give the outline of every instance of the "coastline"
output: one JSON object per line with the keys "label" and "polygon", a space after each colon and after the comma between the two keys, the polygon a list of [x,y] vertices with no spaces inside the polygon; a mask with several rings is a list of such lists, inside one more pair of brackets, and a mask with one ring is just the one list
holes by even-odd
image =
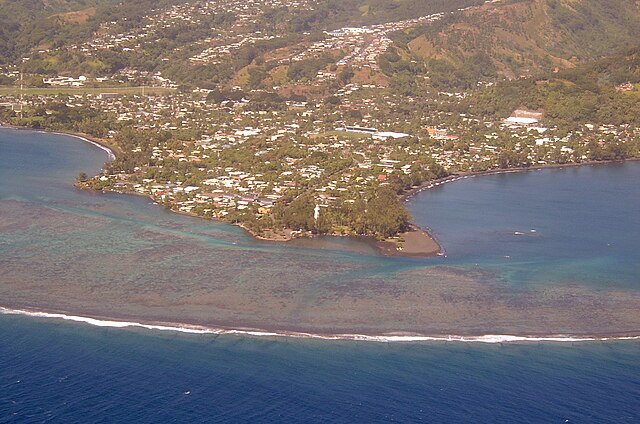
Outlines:
{"label": "coastline", "polygon": [[424,258],[441,256],[445,256],[445,250],[435,237],[430,230],[422,228],[411,223],[408,230],[399,234],[395,237],[386,239],[384,241],[374,240],[372,244],[377,250],[385,256],[394,257],[403,257]]}
{"label": "coastline", "polygon": [[[381,241],[372,236],[326,234],[322,237],[350,238],[364,242],[373,247],[381,256],[394,257],[430,258],[444,255],[445,250],[433,235],[429,231],[410,223],[410,229],[393,237]],[[230,223],[217,218],[208,218],[189,212],[168,208],[169,212],[200,219],[209,219],[217,222],[239,227],[256,240],[268,242],[285,243],[305,238],[311,240],[319,236],[305,233],[294,237],[290,234],[295,232],[284,228],[281,233],[275,233],[270,237],[258,234],[241,223]],[[102,189],[103,192],[113,193],[143,197],[159,203],[157,199],[148,194],[131,191],[108,190]],[[402,246],[398,249],[399,239],[404,239]]]}
{"label": "coastline", "polygon": [[570,168],[584,166],[601,165],[630,162],[635,161],[640,161],[640,157],[635,157],[617,160],[589,161],[577,163],[555,164],[547,164],[528,167],[521,167],[502,169],[495,169],[483,171],[468,171],[450,174],[446,177],[428,181],[403,192],[399,197],[401,201],[407,202],[420,192],[463,179],[494,175],[505,174],[518,173],[548,169],[557,169]]}
{"label": "coastline", "polygon": [[[371,236],[364,236],[380,255],[398,257],[435,257],[443,254],[444,250],[440,244],[430,232],[411,223],[409,230],[396,236],[407,239],[401,249],[396,248],[397,238],[391,238],[380,242]],[[80,133],[43,130],[11,125],[0,122],[0,128],[6,128],[16,130],[63,135],[77,138],[101,148],[107,152],[109,161],[113,160],[122,152],[117,146],[103,139]],[[256,240],[274,242],[286,242],[303,237],[313,239],[314,235],[291,236],[292,230],[283,228],[282,234],[274,233],[272,237],[257,234],[241,223],[229,223],[218,219],[219,222],[240,227]],[[145,197],[153,201],[158,202],[151,195],[130,191],[103,190],[114,193],[135,195]],[[207,219],[194,213],[170,209],[171,212],[196,218]],[[327,234],[328,237],[354,237],[362,240],[363,236],[344,236],[333,234]]]}
{"label": "coastline", "polygon": [[[302,262],[286,262],[273,264],[273,258],[250,251],[235,252],[233,248],[226,255],[214,245],[202,262],[185,263],[197,271],[201,263],[206,267],[211,266],[209,256],[220,264],[220,275],[216,271],[175,292],[170,291],[182,277],[170,273],[160,274],[141,290],[135,272],[139,258],[124,254],[132,261],[118,275],[131,275],[132,284],[118,277],[127,299],[132,293],[141,296],[125,307],[117,307],[123,297],[112,292],[101,274],[87,279],[86,266],[108,270],[113,262],[95,260],[107,252],[98,249],[76,268],[77,274],[69,274],[69,266],[60,265],[70,261],[56,259],[54,269],[44,260],[40,263],[17,256],[9,269],[26,269],[11,279],[7,275],[2,305],[14,308],[14,313],[83,322],[93,319],[92,325],[122,327],[159,326],[168,331],[199,332],[205,334],[242,334],[275,337],[293,337],[377,341],[481,341],[485,339],[503,342],[513,341],[568,340],[620,337],[636,337],[640,332],[637,310],[639,297],[620,288],[604,294],[585,286],[561,285],[558,290],[524,293],[518,290],[503,294],[509,282],[490,270],[454,269],[455,263],[442,267],[432,267],[427,264],[397,263],[366,257],[363,263],[377,267],[361,274],[354,268],[362,259],[356,257],[353,266],[340,268],[341,259],[334,253],[322,261],[312,257]],[[235,290],[236,275],[241,275],[247,265],[261,275],[249,285],[237,284],[243,291]],[[316,273],[304,286],[295,269],[305,270],[309,267],[330,270]],[[46,283],[55,275],[59,289],[49,295],[37,285]],[[73,218],[62,221],[53,220],[48,223],[62,230],[76,227]],[[152,257],[143,252],[141,258],[161,260],[179,251],[171,248]],[[21,208],[7,209],[16,217],[33,208],[26,204]],[[614,177],[621,168],[637,170],[635,161],[629,167],[611,165]],[[585,168],[588,175],[599,175],[598,167]],[[71,144],[69,152],[82,151],[81,146]],[[94,165],[100,161],[100,154],[93,150]],[[540,317],[540,323],[529,323],[531,315]],[[563,170],[562,175],[577,175],[581,173]],[[54,143],[50,143],[46,151],[59,149]],[[553,180],[555,173],[547,172],[545,178]],[[339,278],[332,278],[336,270],[342,274]],[[30,288],[20,296],[21,286]],[[246,281],[243,275],[237,279],[238,284]],[[195,250],[189,248],[180,252],[187,254]],[[60,222],[66,222],[69,227],[59,227]],[[74,167],[82,166],[82,161],[76,161]],[[47,250],[43,250],[42,258],[48,257]]]}
{"label": "coastline", "polygon": [[[395,257],[430,258],[440,256],[447,256],[444,248],[434,235],[432,230],[410,223],[408,230],[395,236],[381,241],[372,236],[345,236],[334,234],[324,235],[330,237],[352,237],[366,240],[381,256]],[[622,163],[628,161],[640,161],[640,157],[617,160],[591,161],[578,163],[556,164],[547,164],[528,167],[522,167],[481,171],[470,171],[455,173],[439,179],[427,181],[400,194],[398,200],[407,202],[420,192],[463,179],[493,175],[525,172],[547,169],[596,165],[603,164]],[[0,122],[0,128],[38,132],[69,136],[80,139],[94,145],[106,151],[110,160],[114,160],[121,151],[117,146],[103,139],[80,133],[52,131],[15,126]],[[274,232],[273,237],[259,235],[241,223],[231,223],[218,219],[212,218],[219,222],[240,227],[256,240],[274,242],[286,242],[304,237],[314,239],[313,235],[306,234],[295,236],[291,236],[292,230],[283,228],[282,234]],[[151,195],[131,191],[103,190],[114,193],[142,196],[157,202]],[[171,212],[196,218],[207,219],[194,213],[176,210],[168,208]]]}
{"label": "coastline", "polygon": [[16,126],[0,122],[0,129],[4,128],[19,131],[30,131],[38,133],[59,135],[72,137],[75,138],[80,139],[96,146],[107,152],[109,158],[108,161],[114,160],[118,155],[122,153],[119,147],[113,143],[108,142],[107,140],[82,133],[54,131],[45,129],[37,129],[33,128]]}
{"label": "coastline", "polygon": [[107,160],[112,161],[116,159],[116,150],[120,155],[120,151],[111,143],[109,143],[102,139],[84,134],[80,133],[75,134],[71,133],[51,132],[45,131],[45,133],[68,136],[80,139],[84,141],[94,145],[107,152],[109,159]]}
{"label": "coastline", "polygon": [[155,331],[169,331],[190,334],[219,336],[223,335],[244,336],[264,338],[280,338],[311,339],[331,341],[356,341],[390,343],[448,342],[497,344],[508,343],[562,343],[640,340],[640,333],[580,334],[526,334],[522,335],[510,334],[469,334],[465,335],[445,334],[425,334],[401,332],[391,332],[380,334],[348,333],[319,333],[295,331],[285,331],[251,328],[238,328],[166,322],[142,322],[71,314],[60,311],[54,312],[37,311],[26,308],[13,308],[0,306],[0,315],[13,315],[44,319],[52,319],[82,323],[99,327],[105,327],[125,329],[138,328]]}

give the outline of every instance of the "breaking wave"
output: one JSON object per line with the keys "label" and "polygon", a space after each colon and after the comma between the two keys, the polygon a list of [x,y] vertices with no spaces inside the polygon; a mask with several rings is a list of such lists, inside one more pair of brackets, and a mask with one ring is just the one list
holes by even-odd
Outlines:
{"label": "breaking wave", "polygon": [[406,334],[367,335],[361,334],[337,334],[333,335],[298,332],[284,332],[265,331],[257,329],[227,329],[185,324],[175,324],[171,323],[151,324],[129,321],[123,321],[38,311],[0,307],[0,314],[9,315],[19,315],[37,318],[59,319],[87,324],[100,327],[125,328],[142,328],[150,330],[167,331],[195,334],[230,335],[236,335],[256,337],[285,337],[330,340],[342,340],[380,342],[469,342],[494,344],[499,343],[554,342],[581,342],[623,340],[640,340],[640,335],[624,336],[586,336],[552,335],[544,336],[494,335],[490,334],[477,336],[445,335],[436,335],[435,336]]}

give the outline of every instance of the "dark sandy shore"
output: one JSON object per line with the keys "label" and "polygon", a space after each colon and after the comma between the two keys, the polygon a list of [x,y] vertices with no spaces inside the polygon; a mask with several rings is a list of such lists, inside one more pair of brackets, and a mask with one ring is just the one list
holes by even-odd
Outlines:
{"label": "dark sandy shore", "polygon": [[555,169],[570,168],[582,166],[599,165],[637,161],[640,161],[640,158],[626,158],[628,159],[616,160],[588,161],[577,163],[553,164],[536,165],[529,167],[519,167],[503,169],[492,169],[485,171],[477,171],[479,172],[470,171],[455,173],[439,179],[427,181],[422,184],[406,190],[399,196],[402,201],[407,201],[417,194],[425,190],[429,189],[462,179],[470,178],[480,176],[488,176],[492,175],[516,173],[541,170],[546,169]]}
{"label": "dark sandy shore", "polygon": [[394,238],[390,238],[384,241],[376,241],[375,245],[381,253],[387,256],[427,257],[437,256],[442,253],[442,249],[439,243],[426,231],[417,227],[413,226],[409,230],[400,234]]}

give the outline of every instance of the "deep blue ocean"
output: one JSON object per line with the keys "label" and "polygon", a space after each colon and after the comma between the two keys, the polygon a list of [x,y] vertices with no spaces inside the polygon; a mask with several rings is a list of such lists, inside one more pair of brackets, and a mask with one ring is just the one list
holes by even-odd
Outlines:
{"label": "deep blue ocean", "polygon": [[[601,423],[640,422],[640,340],[554,343],[389,343],[236,336],[198,335],[140,329],[100,327],[52,319],[0,314],[0,423],[171,422],[434,422]],[[275,258],[284,257],[278,266],[309,268],[294,275],[320,285],[333,276],[314,271],[331,263],[338,278],[358,276],[360,285],[402,276],[412,288],[426,280],[411,281],[415,274],[431,267],[481,268],[484,275],[500,275],[500,290],[536,290],[547,294],[560,287],[566,297],[587,295],[599,306],[597,294],[607,289],[633,297],[640,288],[640,190],[640,163],[613,164],[472,178],[451,183],[420,194],[408,204],[418,224],[430,227],[447,251],[447,257],[423,260],[378,258],[364,245],[341,240],[328,242],[319,249],[255,243],[237,228],[185,218],[167,212],[143,198],[93,194],[74,189],[71,183],[79,171],[96,172],[107,157],[104,151],[74,138],[2,129],[0,133],[0,294],[15,303],[33,297],[44,311],[47,299],[62,309],[100,310],[102,299],[123,299],[150,316],[156,311],[148,299],[164,304],[162,298],[132,299],[148,285],[172,291],[170,301],[188,306],[174,282],[144,281],[147,271],[121,283],[137,264],[125,262],[138,252],[168,264],[163,274],[193,256],[190,245],[196,243],[200,252],[213,249],[218,258],[248,269],[258,261],[262,267]],[[253,292],[252,274],[249,270],[237,280]],[[94,260],[94,269],[74,269],[74,261]],[[98,262],[93,249],[123,263]],[[328,288],[305,291],[305,300],[327,293]],[[188,293],[201,293],[202,280],[187,284]],[[166,308],[168,314],[191,316],[190,311]],[[312,317],[297,309],[292,318]],[[193,261],[198,273],[206,273],[206,268]],[[170,244],[171,256],[158,249]],[[375,296],[386,295],[376,284]]]}
{"label": "deep blue ocean", "polygon": [[640,418],[640,348],[637,342],[601,342],[582,344],[471,345],[467,344],[395,344],[257,339],[229,336],[213,337],[111,329],[0,315],[0,422],[143,422],[147,423],[186,422],[425,422],[608,423],[637,422]]}

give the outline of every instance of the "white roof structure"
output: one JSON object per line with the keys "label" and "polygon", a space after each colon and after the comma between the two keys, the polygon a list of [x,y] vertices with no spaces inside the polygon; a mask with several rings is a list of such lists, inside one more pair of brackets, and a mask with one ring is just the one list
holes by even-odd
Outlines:
{"label": "white roof structure", "polygon": [[530,125],[535,124],[539,122],[538,119],[534,118],[524,117],[517,117],[511,116],[505,120],[505,122],[510,124],[525,125]]}
{"label": "white roof structure", "polygon": [[387,138],[393,138],[395,139],[407,137],[410,135],[405,133],[404,133],[385,131],[381,131],[383,132],[377,132],[373,134],[373,137],[376,138],[386,139]]}

